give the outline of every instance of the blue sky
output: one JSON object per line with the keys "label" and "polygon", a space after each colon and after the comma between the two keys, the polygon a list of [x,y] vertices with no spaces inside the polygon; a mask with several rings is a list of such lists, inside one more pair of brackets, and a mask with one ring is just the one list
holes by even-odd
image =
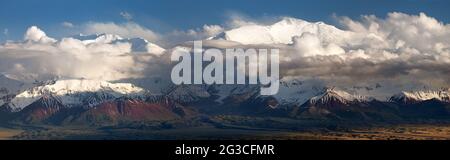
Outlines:
{"label": "blue sky", "polygon": [[32,25],[37,25],[47,32],[51,36],[58,37],[65,36],[64,28],[61,25],[62,22],[69,22],[77,25],[89,22],[114,22],[119,23],[127,21],[119,13],[124,12],[130,13],[133,17],[133,21],[154,31],[162,33],[174,30],[183,30],[200,27],[204,24],[222,24],[229,18],[230,14],[237,13],[253,18],[258,18],[284,16],[289,16],[312,21],[324,21],[331,24],[335,23],[332,17],[333,14],[357,18],[361,15],[373,14],[383,18],[389,12],[397,11],[412,14],[416,14],[420,12],[424,12],[428,15],[446,23],[450,22],[450,1],[442,0],[400,0],[396,1],[382,0],[371,1],[367,0],[312,0],[308,1],[290,0],[178,0],[83,0],[1,0],[0,5],[0,29],[2,33],[0,36],[0,41],[21,39],[26,29]]}

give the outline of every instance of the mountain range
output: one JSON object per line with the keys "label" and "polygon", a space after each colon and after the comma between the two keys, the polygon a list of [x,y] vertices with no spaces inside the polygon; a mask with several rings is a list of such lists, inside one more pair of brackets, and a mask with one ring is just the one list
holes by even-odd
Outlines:
{"label": "mountain range", "polygon": [[[298,78],[281,79],[279,93],[272,96],[260,96],[257,85],[168,85],[165,81],[148,88],[141,87],[133,83],[75,78],[60,77],[44,81],[26,82],[7,74],[0,74],[0,121],[4,122],[33,124],[37,123],[63,125],[68,124],[86,124],[95,125],[114,124],[131,121],[162,121],[184,119],[201,116],[222,115],[234,115],[267,117],[284,117],[296,119],[334,120],[343,121],[375,121],[379,122],[396,121],[450,119],[450,89],[446,88],[439,89],[407,90],[397,90],[395,94],[384,97],[374,93],[390,89],[389,87],[378,83],[371,86],[350,86],[341,88]],[[223,42],[236,43],[246,45],[269,44],[278,44],[295,45],[295,38],[307,34],[316,34],[324,42],[343,43],[344,35],[354,36],[354,34],[320,22],[314,23],[292,18],[285,18],[278,22],[270,25],[251,24],[225,31],[204,41],[208,43]],[[167,50],[142,38],[123,38],[117,35],[109,34],[81,35],[73,36],[85,45],[99,43],[113,44],[120,43],[130,43],[132,53],[152,53],[157,56],[164,56]]]}
{"label": "mountain range", "polygon": [[194,86],[188,85],[172,86],[166,89],[166,93],[156,94],[132,84],[80,79],[58,80],[26,89],[14,95],[3,95],[2,100],[4,101],[1,112],[4,121],[23,123],[78,124],[108,124],[126,121],[156,121],[173,120],[202,115],[216,115],[220,114],[229,115],[260,116],[300,118],[370,121],[378,120],[383,121],[417,118],[448,118],[450,111],[449,90],[434,91],[402,92],[393,96],[386,101],[382,101],[368,97],[353,95],[341,90],[334,88],[311,89],[307,91],[300,89],[301,83],[297,81],[287,87],[281,88],[281,93],[285,90],[297,90],[296,94],[289,97],[273,96],[260,96],[256,86],[246,85],[238,85],[234,86],[226,85],[202,85]]}

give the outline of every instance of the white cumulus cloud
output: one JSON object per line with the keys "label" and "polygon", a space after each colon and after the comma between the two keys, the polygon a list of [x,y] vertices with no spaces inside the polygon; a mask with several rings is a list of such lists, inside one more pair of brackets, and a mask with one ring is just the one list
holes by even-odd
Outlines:
{"label": "white cumulus cloud", "polygon": [[[380,84],[388,87],[393,91],[398,91],[413,86],[419,88],[424,86],[443,87],[450,87],[450,25],[442,22],[423,13],[415,15],[394,12],[388,14],[386,18],[380,18],[373,15],[362,16],[362,19],[353,19],[346,17],[338,17],[342,27],[338,27],[321,22],[310,22],[295,18],[283,17],[274,23],[256,21],[246,18],[235,18],[225,26],[215,25],[205,25],[195,29],[169,32],[165,34],[159,33],[133,22],[120,23],[106,22],[92,22],[82,25],[82,31],[87,34],[107,33],[120,35],[125,38],[141,37],[159,45],[176,46],[180,43],[184,46],[193,47],[183,42],[204,39],[204,47],[229,48],[280,48],[280,71],[282,77],[299,77],[317,80],[332,86],[350,87]],[[67,77],[83,77],[92,79],[115,80],[155,76],[155,75],[170,76],[169,54],[172,49],[162,50],[156,58],[141,57],[146,55],[137,55],[131,54],[133,46],[128,43],[85,43],[75,38],[64,38],[58,41],[48,36],[41,30],[33,25],[26,33],[23,42],[9,43],[0,46],[0,72],[15,73],[24,73],[42,75],[55,75]]]}
{"label": "white cumulus cloud", "polygon": [[338,27],[321,22],[308,22],[300,19],[285,17],[273,23],[264,24],[257,21],[238,19],[239,23],[236,27],[226,31],[213,39],[239,42],[241,48],[251,47],[274,48],[280,48],[280,69],[282,76],[307,77],[324,81],[332,86],[340,86],[349,87],[380,83],[384,85],[400,87],[396,91],[408,89],[412,86],[419,88],[426,86],[439,87],[450,87],[450,29],[450,25],[439,21],[423,13],[415,15],[394,12],[388,14],[386,18],[380,18],[373,15],[362,16],[362,20],[356,20],[345,17],[338,17],[343,27]]}
{"label": "white cumulus cloud", "polygon": [[24,36],[24,40],[34,41],[35,42],[39,42],[48,43],[55,42],[56,40],[47,36],[45,32],[42,31],[42,30],[35,26],[31,26],[26,32]]}
{"label": "white cumulus cloud", "polygon": [[137,55],[131,54],[131,43],[116,43],[112,44],[108,43],[84,43],[78,39],[70,38],[64,38],[60,40],[56,40],[47,36],[45,32],[35,26],[31,26],[27,31],[25,35],[25,41],[19,42],[10,42],[0,45],[0,72],[21,76],[34,76],[38,78],[41,76],[53,76],[69,78],[81,78],[105,80],[111,81],[126,78],[139,77],[144,64],[139,63],[135,60]]}
{"label": "white cumulus cloud", "polygon": [[124,11],[119,13],[119,14],[125,19],[129,21],[133,19],[133,16],[129,13]]}
{"label": "white cumulus cloud", "polygon": [[60,24],[64,27],[69,28],[73,28],[74,26],[74,24],[70,22],[69,22],[65,21],[67,22],[63,22]]}

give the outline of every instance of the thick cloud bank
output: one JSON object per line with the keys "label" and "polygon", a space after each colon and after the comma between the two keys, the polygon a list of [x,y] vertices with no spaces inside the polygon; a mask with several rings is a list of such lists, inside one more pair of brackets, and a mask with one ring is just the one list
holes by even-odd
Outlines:
{"label": "thick cloud bank", "polygon": [[[379,18],[372,15],[364,16],[358,20],[351,19],[347,17],[338,17],[341,28],[321,22],[313,23],[298,19],[285,17],[275,23],[269,24],[262,24],[255,21],[239,19],[239,25],[230,26],[206,25],[201,28],[184,31],[176,31],[165,34],[156,33],[149,29],[132,22],[123,24],[107,23],[91,23],[85,27],[84,33],[112,33],[127,38],[141,37],[157,44],[182,44],[186,41],[204,39],[205,46],[221,48],[232,47],[249,47],[280,48],[281,76],[286,77],[296,77],[300,79],[314,79],[331,86],[340,86],[344,88],[366,87],[373,88],[384,86],[393,90],[413,89],[427,87],[437,88],[450,86],[450,25],[442,23],[438,20],[423,13],[416,15],[411,15],[393,12],[388,14],[386,18]],[[158,49],[160,53],[156,54],[134,54],[132,41],[108,39],[101,41],[86,41],[79,38],[65,38],[58,40],[49,37],[37,27],[32,27],[25,33],[24,41],[4,44],[0,46],[0,72],[17,75],[36,76],[55,76],[77,78],[99,79],[111,81],[116,80],[151,77],[155,75],[170,76],[169,73],[162,72],[161,68],[170,69],[167,58],[171,50]]]}
{"label": "thick cloud bank", "polygon": [[21,77],[26,80],[29,79],[41,79],[45,77],[85,78],[90,79],[115,80],[139,76],[138,74],[143,67],[136,59],[136,55],[132,55],[131,43],[123,42],[112,43],[106,39],[111,36],[105,35],[96,39],[98,41],[84,41],[72,38],[64,38],[60,40],[56,40],[47,36],[44,31],[35,26],[28,28],[24,37],[24,41],[20,42],[10,42],[0,46],[0,72]]}
{"label": "thick cloud bank", "polygon": [[419,87],[448,87],[450,82],[450,26],[424,14],[412,15],[394,12],[388,14],[387,18],[383,19],[371,15],[363,16],[361,20],[355,20],[345,17],[339,17],[343,29],[320,22],[312,23],[292,18],[284,18],[279,22],[268,25],[262,25],[255,22],[248,22],[244,25],[225,32],[225,33],[214,38],[237,42],[248,45],[260,45],[277,47],[282,49],[282,66],[280,70],[284,76],[311,77],[327,81],[331,85],[365,85],[385,82],[390,85],[395,84],[400,87],[412,85]]}

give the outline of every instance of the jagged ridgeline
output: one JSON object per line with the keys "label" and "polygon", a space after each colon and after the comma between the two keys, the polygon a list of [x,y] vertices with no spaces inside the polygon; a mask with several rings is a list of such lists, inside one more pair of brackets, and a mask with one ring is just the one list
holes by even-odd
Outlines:
{"label": "jagged ridgeline", "polygon": [[[349,84],[336,87],[318,79],[310,78],[282,77],[278,94],[267,96],[259,95],[259,85],[173,85],[166,79],[162,78],[157,80],[149,78],[139,83],[108,81],[59,77],[52,80],[27,83],[14,75],[0,74],[0,122],[5,123],[43,124],[63,125],[80,124],[110,125],[125,122],[146,122],[179,120],[187,122],[198,117],[207,123],[218,125],[217,118],[222,116],[241,117],[229,121],[245,121],[249,124],[260,125],[251,118],[256,117],[270,122],[272,117],[291,120],[307,120],[323,122],[342,122],[355,123],[359,122],[400,123],[431,121],[446,121],[450,119],[449,108],[449,88],[440,89],[418,86],[394,87],[392,81],[384,80],[359,84]],[[281,58],[304,58],[317,56],[319,60],[309,65],[322,67],[321,58],[328,56],[347,56],[349,50],[357,51],[366,45],[377,44],[384,44],[380,36],[339,29],[321,22],[314,23],[292,18],[285,18],[271,25],[249,24],[224,31],[217,35],[204,40],[205,47],[244,47],[262,45],[278,47],[303,51],[301,55],[293,54]],[[83,46],[109,46],[119,44],[127,44],[126,53],[119,52],[119,57],[151,52],[151,58],[167,58],[167,50],[142,38],[125,38],[111,34],[96,34],[94,35],[80,35],[65,40],[72,40]],[[62,42],[46,36],[44,32],[32,26],[29,30],[38,32],[40,37],[29,37],[23,42],[9,43],[10,47],[32,44],[40,45],[49,44],[57,49]],[[399,47],[408,50],[406,42],[393,39],[397,44],[388,45],[389,51]],[[355,60],[367,57],[377,58],[378,54],[357,54]],[[307,40],[312,42],[312,51],[298,43]],[[185,43],[174,47],[190,48]],[[388,16],[408,16],[397,13]],[[269,127],[277,127],[284,126],[278,123]],[[374,47],[375,52],[384,51]],[[423,20],[429,17],[420,14]],[[340,58],[332,57],[328,62]],[[397,54],[404,54],[399,49]],[[138,59],[143,57],[132,57]]]}
{"label": "jagged ridgeline", "polygon": [[312,87],[305,82],[297,80],[280,82],[281,90],[280,94],[272,96],[265,96],[259,95],[258,86],[252,85],[178,85],[168,86],[162,93],[155,93],[128,83],[114,83],[102,81],[81,79],[73,80],[59,80],[43,83],[12,95],[3,93],[1,112],[2,122],[33,124],[49,124],[58,125],[81,124],[109,125],[124,122],[186,120],[196,117],[203,116],[229,115],[263,117],[275,117],[295,119],[332,120],[354,122],[406,122],[420,119],[439,120],[450,119],[449,90],[412,92],[402,92],[383,101],[376,98],[356,95],[334,88],[320,88]]}

